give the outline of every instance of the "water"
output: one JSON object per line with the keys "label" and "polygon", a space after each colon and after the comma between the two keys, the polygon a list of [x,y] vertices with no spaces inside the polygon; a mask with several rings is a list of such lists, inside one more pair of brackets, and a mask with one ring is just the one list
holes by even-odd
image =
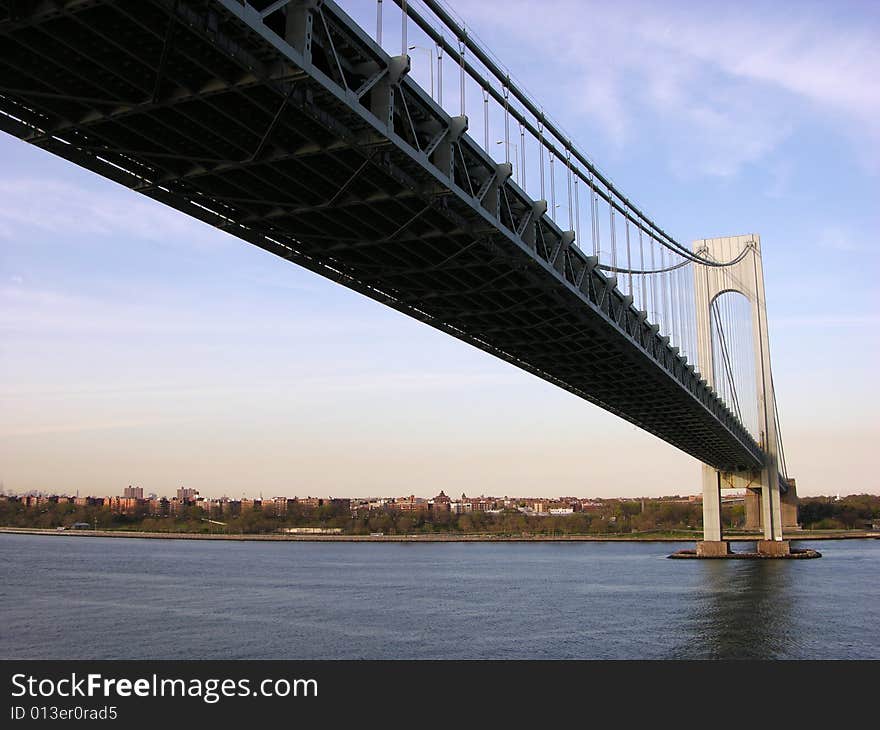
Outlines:
{"label": "water", "polygon": [[823,551],[823,559],[803,561],[674,561],[664,557],[682,545],[671,543],[542,543],[450,544],[252,543],[8,535],[0,535],[0,658],[161,659],[455,658],[616,659],[643,658],[880,658],[880,540],[799,543]]}

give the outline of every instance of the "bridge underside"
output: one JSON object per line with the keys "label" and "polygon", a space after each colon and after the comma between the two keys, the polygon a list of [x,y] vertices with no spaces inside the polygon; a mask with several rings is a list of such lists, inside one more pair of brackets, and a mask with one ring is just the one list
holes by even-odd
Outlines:
{"label": "bridge underside", "polygon": [[[487,159],[467,136],[452,152],[463,160],[450,179],[420,145],[433,133],[423,111],[429,104],[396,111],[390,132],[375,115],[375,94],[360,99],[334,81],[335,66],[352,83],[368,40],[357,31],[345,38],[334,15],[333,54],[316,44],[309,61],[292,53],[264,27],[256,28],[232,4],[200,0],[109,3],[87,0],[50,3],[0,0],[0,43],[0,128],[10,133],[417,318],[605,408],[720,470],[743,470],[760,466],[761,450],[706,385],[599,270],[582,264],[586,258],[529,244],[515,222],[526,215],[521,191],[505,213],[488,209],[462,172]],[[561,233],[545,218],[541,235]]]}

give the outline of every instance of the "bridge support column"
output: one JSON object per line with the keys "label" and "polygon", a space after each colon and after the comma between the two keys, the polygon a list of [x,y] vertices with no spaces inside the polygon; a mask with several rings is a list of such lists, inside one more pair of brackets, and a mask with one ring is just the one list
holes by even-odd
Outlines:
{"label": "bridge support column", "polygon": [[[752,345],[754,360],[757,423],[750,424],[763,453],[763,459],[758,472],[738,471],[722,474],[709,466],[703,465],[704,528],[707,541],[715,538],[721,529],[715,527],[714,503],[721,500],[717,491],[722,479],[742,483],[753,490],[760,484],[760,503],[761,527],[765,541],[782,541],[782,516],[775,403],[770,364],[769,341],[760,238],[755,234],[695,241],[693,248],[700,255],[719,262],[731,261],[744,252],[734,265],[714,267],[696,267],[694,274],[694,283],[698,354],[700,371],[709,386],[713,387],[725,377],[720,362],[715,361],[717,356],[713,335],[712,305],[718,297],[728,292],[735,292],[745,297],[751,308]],[[716,478],[716,486],[707,487],[712,471]],[[747,508],[754,505],[754,497],[747,496]]]}
{"label": "bridge support column", "polygon": [[703,529],[705,541],[720,541],[722,537],[720,474],[710,466],[702,465],[703,498]]}
{"label": "bridge support column", "polygon": [[702,470],[703,494],[703,527],[704,535],[703,540],[697,543],[697,557],[721,557],[730,553],[730,547],[727,541],[722,540],[720,474],[710,466],[703,465]]}
{"label": "bridge support column", "polygon": [[[762,497],[762,490],[760,486],[753,486],[746,489],[745,502],[745,530],[752,532],[763,532]],[[798,498],[795,480],[791,477],[788,481],[788,490],[780,496],[780,501],[782,528],[783,532],[800,529],[798,522]]]}
{"label": "bridge support column", "polygon": [[787,479],[788,489],[785,493],[781,495],[781,511],[782,527],[783,531],[796,530],[801,528],[798,522],[798,503],[799,501],[796,488],[796,482],[794,478]]}
{"label": "bridge support column", "polygon": [[745,512],[745,520],[744,529],[750,532],[756,532],[761,531],[762,527],[761,506],[761,489],[756,487],[751,487],[746,490],[744,502]]}
{"label": "bridge support column", "polygon": [[775,460],[774,458],[772,471],[766,467],[762,471],[762,498],[761,502],[762,526],[765,541],[782,541],[781,503],[780,490],[778,482],[779,478]]}

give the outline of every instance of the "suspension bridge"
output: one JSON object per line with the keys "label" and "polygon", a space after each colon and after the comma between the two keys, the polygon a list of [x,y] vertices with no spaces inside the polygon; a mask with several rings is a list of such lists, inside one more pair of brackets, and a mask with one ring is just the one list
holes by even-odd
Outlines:
{"label": "suspension bridge", "polygon": [[750,489],[749,521],[763,532],[762,551],[784,552],[783,527],[793,526],[794,484],[787,476],[770,364],[760,238],[753,234],[681,244],[616,187],[452,11],[438,0],[357,2],[347,9],[329,0],[145,0],[134,4],[99,0],[0,0],[0,129],[383,303],[536,375],[649,431],[703,463],[704,555],[727,553],[721,530],[720,489],[725,486]]}

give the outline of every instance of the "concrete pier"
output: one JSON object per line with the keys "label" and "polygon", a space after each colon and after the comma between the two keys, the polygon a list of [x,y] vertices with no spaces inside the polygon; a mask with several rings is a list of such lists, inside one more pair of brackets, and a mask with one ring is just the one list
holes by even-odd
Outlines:
{"label": "concrete pier", "polygon": [[703,540],[696,543],[696,557],[717,558],[729,556],[731,553],[729,542],[724,540]]}
{"label": "concrete pier", "polygon": [[762,556],[783,558],[791,555],[790,541],[786,540],[777,541],[775,540],[761,540],[757,542],[757,553]]}
{"label": "concrete pier", "polygon": [[690,549],[680,550],[668,556],[669,558],[702,559],[808,559],[821,557],[821,553],[812,549],[803,549],[791,548],[789,540],[757,540],[755,552],[731,552],[729,541],[709,541],[705,540],[697,543],[696,550]]}

